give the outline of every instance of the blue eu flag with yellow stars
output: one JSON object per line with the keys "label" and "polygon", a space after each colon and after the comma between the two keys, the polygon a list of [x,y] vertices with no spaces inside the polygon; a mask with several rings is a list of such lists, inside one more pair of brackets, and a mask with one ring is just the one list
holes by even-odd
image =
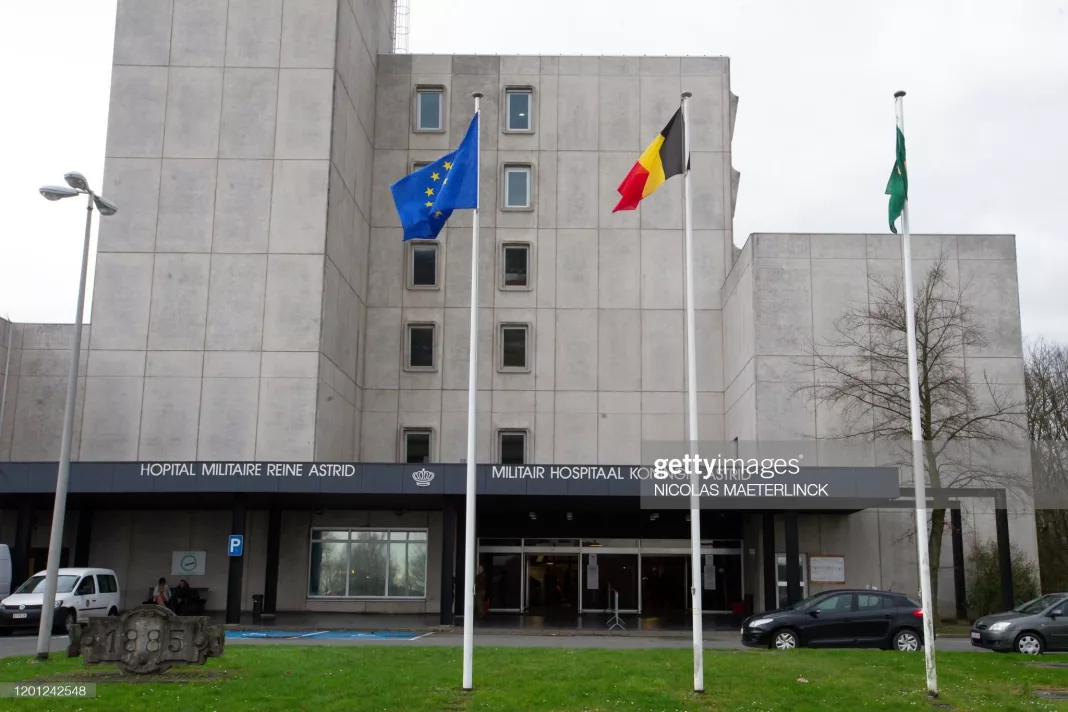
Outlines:
{"label": "blue eu flag with yellow stars", "polygon": [[403,239],[435,239],[453,211],[459,209],[477,209],[478,203],[479,113],[476,112],[460,146],[454,151],[392,184],[391,189],[403,230]]}

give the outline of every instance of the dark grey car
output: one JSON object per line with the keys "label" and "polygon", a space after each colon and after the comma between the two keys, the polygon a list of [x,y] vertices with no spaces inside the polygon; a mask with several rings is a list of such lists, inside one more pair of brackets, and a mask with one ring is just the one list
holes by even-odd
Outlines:
{"label": "dark grey car", "polygon": [[999,652],[1017,652],[1030,655],[1037,655],[1045,652],[1068,651],[1068,593],[1052,593],[1032,600],[1010,611],[982,617],[973,624],[971,632],[971,645]]}

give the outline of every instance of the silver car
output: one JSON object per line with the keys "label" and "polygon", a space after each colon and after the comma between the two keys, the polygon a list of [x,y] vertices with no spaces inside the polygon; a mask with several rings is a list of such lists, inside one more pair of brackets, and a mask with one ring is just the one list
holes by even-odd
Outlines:
{"label": "silver car", "polygon": [[994,614],[977,619],[971,628],[971,645],[999,652],[1014,651],[1029,655],[1037,655],[1045,652],[1068,651],[1068,593],[1053,593],[1039,597],[1021,605],[1009,612]]}

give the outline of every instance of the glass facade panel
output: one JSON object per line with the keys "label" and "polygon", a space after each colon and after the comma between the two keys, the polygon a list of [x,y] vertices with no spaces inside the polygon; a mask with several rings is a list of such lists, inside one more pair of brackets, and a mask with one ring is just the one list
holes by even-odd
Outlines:
{"label": "glass facade panel", "polygon": [[332,597],[421,598],[426,596],[427,531],[387,530],[362,530],[316,530],[312,532],[308,593],[309,597],[328,596]]}
{"label": "glass facade panel", "polygon": [[313,542],[311,550],[311,564],[309,580],[309,596],[346,596],[347,548],[348,544],[339,542]]}

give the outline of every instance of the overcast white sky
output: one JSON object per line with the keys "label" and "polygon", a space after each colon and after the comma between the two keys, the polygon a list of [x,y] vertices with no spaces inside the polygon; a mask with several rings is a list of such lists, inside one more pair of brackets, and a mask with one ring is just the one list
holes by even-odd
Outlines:
{"label": "overcast white sky", "polygon": [[[683,0],[656,2],[632,0],[541,0],[536,3],[496,0],[410,0],[412,53],[725,55],[731,57],[732,89],[740,98],[733,148],[735,166],[742,174],[734,232],[737,244],[752,232],[886,232],[887,197],[882,195],[893,160],[893,91],[904,88],[910,177],[911,221],[915,233],[1016,233],[1024,334],[1068,340],[1068,0],[896,0],[882,3],[851,0]],[[6,210],[0,233],[0,315],[27,322],[71,322],[75,306],[84,208],[80,202],[46,203],[36,192],[42,183],[61,183],[64,171],[79,170],[100,186],[107,121],[115,0],[53,0],[17,3],[0,24],[0,128],[0,190]]]}

